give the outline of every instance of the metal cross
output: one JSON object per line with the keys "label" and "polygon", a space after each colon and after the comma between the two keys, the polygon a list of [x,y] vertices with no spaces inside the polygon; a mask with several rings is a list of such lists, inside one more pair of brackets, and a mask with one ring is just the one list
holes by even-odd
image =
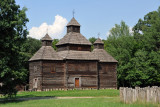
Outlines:
{"label": "metal cross", "polygon": [[74,9],[73,8],[73,13],[72,11],[73,14],[73,18],[75,13]]}
{"label": "metal cross", "polygon": [[100,35],[100,31],[98,34],[98,39]]}

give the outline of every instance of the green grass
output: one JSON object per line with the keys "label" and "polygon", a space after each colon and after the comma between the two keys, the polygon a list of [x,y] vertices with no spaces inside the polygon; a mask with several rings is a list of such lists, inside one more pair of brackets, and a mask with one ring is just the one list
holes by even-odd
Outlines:
{"label": "green grass", "polygon": [[35,92],[19,92],[17,95],[17,97],[31,97],[44,96],[48,96],[63,97],[77,97],[75,96],[82,97],[88,96],[93,97],[107,97],[105,96],[110,97],[120,96],[119,95],[119,90],[111,89],[106,89],[104,90],[72,90],[64,91],[60,90],[59,92],[59,90],[51,91]]}
{"label": "green grass", "polygon": [[[50,99],[32,100],[22,101],[18,100],[8,101],[0,101],[0,107],[38,107],[156,107],[160,106],[160,105],[157,104],[157,105],[147,103],[145,104],[141,103],[127,104],[120,102],[119,95],[119,90],[109,89],[105,89],[107,90],[76,90],[60,91],[56,91],[38,92],[20,92],[17,94],[17,98],[21,98],[36,97],[44,97],[48,96],[53,97],[96,97],[94,98],[86,98],[68,99]],[[4,99],[2,98],[0,98],[0,99]]]}
{"label": "green grass", "polygon": [[158,107],[158,105],[148,104],[124,104],[120,102],[119,97],[115,97],[111,98],[94,98],[84,99],[86,98],[80,99],[53,99],[37,100],[24,101],[18,102],[14,102],[2,103],[0,106],[3,107],[23,107],[21,106],[26,107]]}

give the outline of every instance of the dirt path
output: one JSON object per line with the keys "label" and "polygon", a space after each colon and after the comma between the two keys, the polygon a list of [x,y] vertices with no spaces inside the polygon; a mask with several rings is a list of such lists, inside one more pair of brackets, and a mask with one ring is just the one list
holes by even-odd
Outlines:
{"label": "dirt path", "polygon": [[[22,101],[35,100],[48,99],[76,99],[83,98],[81,99],[88,98],[114,98],[112,97],[27,97],[25,98],[19,98],[13,99],[9,99],[6,101],[12,101],[12,100],[16,101],[14,100],[18,101]],[[0,99],[0,101],[5,101],[7,100],[5,99]]]}

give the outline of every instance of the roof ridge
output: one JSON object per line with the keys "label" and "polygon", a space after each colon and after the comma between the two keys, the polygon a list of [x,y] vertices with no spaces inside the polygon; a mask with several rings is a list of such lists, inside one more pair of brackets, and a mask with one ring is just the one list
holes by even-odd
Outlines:
{"label": "roof ridge", "polygon": [[[43,57],[46,46],[45,45],[42,53],[41,59],[43,59]],[[43,46],[42,45],[42,47],[43,47]]]}
{"label": "roof ridge", "polygon": [[82,44],[80,40],[79,39],[78,35],[76,33],[77,38],[80,43],[81,44]]}

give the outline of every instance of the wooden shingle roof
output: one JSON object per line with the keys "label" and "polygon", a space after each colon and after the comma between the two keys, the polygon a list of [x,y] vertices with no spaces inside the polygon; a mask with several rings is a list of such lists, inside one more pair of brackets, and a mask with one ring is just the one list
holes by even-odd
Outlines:
{"label": "wooden shingle roof", "polygon": [[99,38],[93,43],[96,44],[104,44],[104,42]]}
{"label": "wooden shingle roof", "polygon": [[52,39],[48,34],[48,33],[40,40],[45,41],[45,40],[48,41],[52,41]]}
{"label": "wooden shingle roof", "polygon": [[72,26],[70,25],[76,26],[80,26],[80,25],[74,17],[73,17],[69,23],[68,22],[67,26]]}
{"label": "wooden shingle roof", "polygon": [[65,59],[78,60],[99,60],[93,55],[95,54],[93,54],[89,51],[77,51],[71,50],[68,50],[64,51],[60,51],[59,50],[58,55],[64,58]]}
{"label": "wooden shingle roof", "polygon": [[95,49],[91,52],[94,54],[97,59],[99,59],[100,62],[117,62],[115,63],[119,62],[116,60],[109,54],[103,49]]}
{"label": "wooden shingle roof", "polygon": [[61,58],[51,46],[43,46],[32,56],[34,57],[30,57],[32,58],[28,61],[41,60],[63,60],[63,58]]}
{"label": "wooden shingle roof", "polygon": [[72,32],[68,33],[61,39],[60,40],[56,45],[70,44],[74,44],[87,45],[91,45],[91,43],[80,33],[75,32]]}

